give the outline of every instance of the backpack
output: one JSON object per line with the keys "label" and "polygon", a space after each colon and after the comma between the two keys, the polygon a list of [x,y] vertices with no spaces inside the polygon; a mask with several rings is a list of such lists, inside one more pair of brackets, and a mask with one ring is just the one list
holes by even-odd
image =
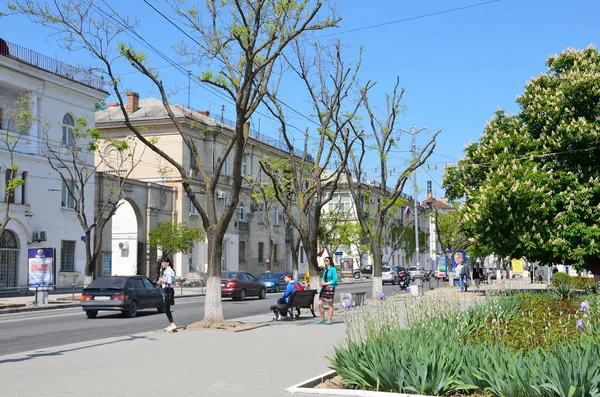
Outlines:
{"label": "backpack", "polygon": [[295,286],[295,290],[298,291],[304,291],[304,287],[299,283],[296,282],[294,285]]}

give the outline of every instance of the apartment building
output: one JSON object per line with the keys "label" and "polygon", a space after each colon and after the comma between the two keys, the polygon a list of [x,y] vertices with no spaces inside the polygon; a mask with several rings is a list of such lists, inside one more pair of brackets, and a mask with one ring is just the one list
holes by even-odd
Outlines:
{"label": "apartment building", "polygon": [[[275,204],[267,213],[252,202],[250,189],[246,185],[242,190],[237,211],[229,226],[223,240],[222,270],[243,270],[258,275],[266,270],[268,261],[272,271],[291,270],[291,258],[286,241],[286,234],[282,209]],[[143,129],[145,137],[155,140],[161,149],[188,170],[192,188],[203,206],[206,202],[202,181],[199,177],[198,166],[193,156],[169,117],[161,101],[154,98],[139,99],[138,93],[128,93],[126,109],[132,124]],[[222,117],[213,118],[207,110],[197,110],[171,103],[170,108],[187,136],[193,139],[208,174],[212,174],[217,159],[222,153],[234,130],[234,124]],[[179,172],[159,155],[149,150],[136,151],[140,163],[131,172],[130,178],[172,187],[176,190],[172,221],[186,224],[191,227],[202,227],[201,219],[182,187],[182,181]],[[258,161],[263,156],[288,157],[282,142],[250,129],[250,137],[243,160],[242,173],[262,178]],[[192,279],[207,271],[207,246],[202,241],[186,251],[173,256],[177,276]],[[121,109],[115,104],[109,104],[106,110],[96,112],[96,126],[103,136],[118,139],[134,136],[125,124]],[[232,163],[231,158],[223,167],[217,188],[217,212],[220,217],[230,200]],[[268,251],[269,244],[264,219],[267,215],[270,221],[273,244],[273,253],[269,258]],[[105,152],[111,151],[111,147],[104,147]],[[132,213],[144,211],[136,209]]]}
{"label": "apartment building", "polygon": [[[47,142],[59,149],[72,145],[77,118],[84,118],[93,126],[96,103],[106,98],[102,79],[90,73],[20,46],[0,40],[0,191],[0,222],[8,206],[10,218],[0,238],[0,293],[24,293],[28,285],[28,260],[30,252],[45,248],[51,250],[53,257],[53,282],[59,287],[83,283],[86,257],[84,233],[74,211],[75,204],[59,174],[50,167],[47,156]],[[15,137],[17,129],[9,116],[15,101],[24,96],[30,97],[30,111],[34,119],[31,128],[23,133],[19,142],[12,151],[11,139]],[[5,200],[6,183],[15,178],[25,181]],[[91,204],[94,199],[94,186],[91,180],[84,199]],[[84,154],[81,159],[91,168],[94,164],[94,154]],[[92,220],[94,213],[93,204],[88,206],[85,214]],[[11,152],[18,170],[11,169]]]}

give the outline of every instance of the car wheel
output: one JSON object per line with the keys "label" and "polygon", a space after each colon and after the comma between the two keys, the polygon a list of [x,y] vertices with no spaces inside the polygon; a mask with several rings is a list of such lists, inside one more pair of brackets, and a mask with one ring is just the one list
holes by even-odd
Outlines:
{"label": "car wheel", "polygon": [[355,272],[353,275],[354,279],[358,280],[359,278],[360,280],[360,272]]}
{"label": "car wheel", "polygon": [[130,305],[129,310],[123,311],[124,315],[129,318],[134,318],[137,314],[138,310],[138,306],[136,301],[132,301]]}
{"label": "car wheel", "polygon": [[274,291],[276,293],[280,292],[279,291],[279,285],[276,285]]}
{"label": "car wheel", "polygon": [[92,319],[96,318],[98,313],[98,310],[87,310],[85,311],[87,318]]}
{"label": "car wheel", "polygon": [[265,299],[266,295],[266,289],[262,288],[258,296],[259,299]]}
{"label": "car wheel", "polygon": [[245,289],[242,289],[240,293],[239,299],[240,301],[244,301],[246,297],[246,293]]}

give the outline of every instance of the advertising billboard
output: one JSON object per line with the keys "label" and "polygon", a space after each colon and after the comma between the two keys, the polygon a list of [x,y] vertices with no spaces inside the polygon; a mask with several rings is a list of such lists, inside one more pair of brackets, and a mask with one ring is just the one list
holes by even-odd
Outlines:
{"label": "advertising billboard", "polygon": [[37,291],[53,290],[54,258],[54,248],[35,248],[28,250],[28,285],[30,290],[39,290]]}

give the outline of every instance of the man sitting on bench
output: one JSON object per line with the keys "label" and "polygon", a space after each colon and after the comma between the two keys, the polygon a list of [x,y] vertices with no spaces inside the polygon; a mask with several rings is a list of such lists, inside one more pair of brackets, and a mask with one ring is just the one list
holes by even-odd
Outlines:
{"label": "man sitting on bench", "polygon": [[[290,298],[293,293],[297,291],[303,291],[304,289],[301,284],[294,280],[291,273],[286,273],[284,277],[287,284],[286,289],[282,297],[277,300],[277,304],[285,304],[289,303]],[[287,310],[283,309],[284,310],[280,309],[278,314],[276,318],[277,321],[287,318]]]}

